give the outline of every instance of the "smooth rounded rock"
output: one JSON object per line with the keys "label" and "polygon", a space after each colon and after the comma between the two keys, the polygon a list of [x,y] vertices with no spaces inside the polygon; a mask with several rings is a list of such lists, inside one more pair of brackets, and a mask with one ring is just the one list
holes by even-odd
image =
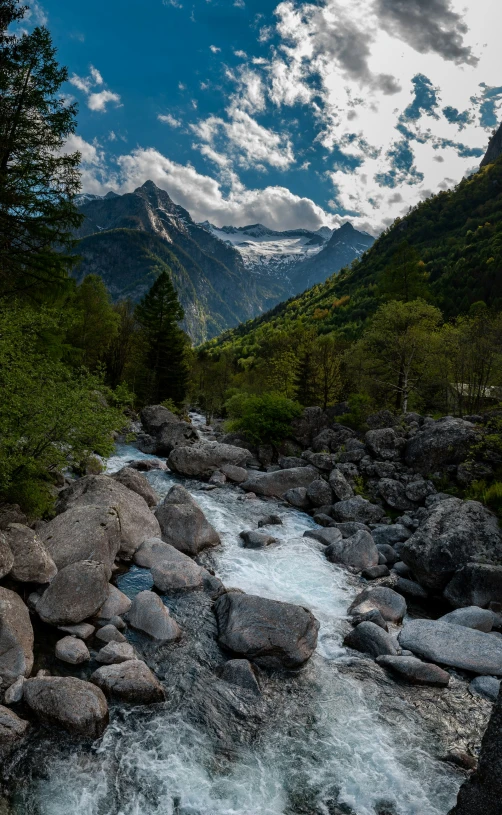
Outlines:
{"label": "smooth rounded rock", "polygon": [[361,496],[357,495],[352,498],[340,501],[333,505],[332,513],[335,520],[342,523],[353,521],[366,524],[371,523],[378,523],[384,515],[384,510],[379,506],[368,501]]}
{"label": "smooth rounded rock", "polygon": [[366,653],[375,658],[378,656],[386,654],[391,655],[397,655],[397,650],[390,634],[373,622],[366,621],[357,625],[344,639],[344,645],[360,652]]}
{"label": "smooth rounded rock", "polygon": [[70,508],[46,524],[40,534],[45,548],[53,560],[59,570],[79,561],[88,560],[104,564],[107,568],[109,577],[121,544],[121,534],[119,517],[114,507],[102,506],[83,506],[77,505]]}
{"label": "smooth rounded rock", "polygon": [[165,692],[157,678],[143,661],[136,659],[117,664],[100,667],[91,676],[91,682],[98,686],[106,695],[116,699],[134,704],[149,704],[165,701]]}
{"label": "smooth rounded rock", "polygon": [[133,646],[126,642],[111,641],[99,650],[96,656],[96,661],[106,665],[119,664],[137,658]]}
{"label": "smooth rounded rock", "polygon": [[95,626],[87,623],[74,624],[76,625],[59,626],[59,630],[63,631],[73,637],[77,637],[80,639],[85,640],[89,638],[95,631]]}
{"label": "smooth rounded rock", "polygon": [[307,488],[307,497],[313,507],[319,507],[331,504],[333,500],[333,492],[330,485],[322,479],[315,479]]}
{"label": "smooth rounded rock", "polygon": [[195,556],[201,551],[206,548],[218,545],[220,541],[219,534],[209,522],[200,508],[187,490],[180,485],[175,485],[170,489],[163,502],[156,508],[156,515],[160,524],[162,540],[187,555]]}
{"label": "smooth rounded rock", "polygon": [[280,516],[273,514],[262,517],[258,521],[258,527],[261,528],[265,526],[272,525],[282,525],[283,522]]}
{"label": "smooth rounded rock", "polygon": [[413,653],[437,663],[483,675],[502,676],[502,640],[480,631],[437,620],[417,619],[406,621],[398,637],[401,647],[412,651]]}
{"label": "smooth rounded rock", "polygon": [[401,622],[405,615],[407,610],[406,602],[402,596],[391,589],[383,586],[376,586],[362,591],[354,600],[349,609],[349,614],[363,614],[374,609],[378,609],[385,621],[396,623]]}
{"label": "smooth rounded rock", "polygon": [[63,638],[56,643],[55,654],[58,659],[66,663],[74,665],[80,664],[89,660],[90,658],[90,654],[88,648],[82,640],[75,637],[68,636]]}
{"label": "smooth rounded rock", "polygon": [[8,750],[14,745],[21,740],[29,727],[29,723],[19,717],[12,711],[0,704],[0,755],[4,750]]}
{"label": "smooth rounded rock", "polygon": [[15,581],[44,584],[50,582],[57,573],[56,565],[37,534],[29,527],[16,523],[12,523],[7,527],[6,534],[7,540],[14,557],[14,562],[10,571],[10,575]]}
{"label": "smooth rounded rock", "polygon": [[487,699],[492,702],[496,701],[498,697],[501,683],[501,680],[493,676],[478,676],[473,679],[469,685],[469,690],[472,695],[480,696]]}
{"label": "smooth rounded rock", "polygon": [[16,704],[22,701],[23,695],[23,689],[25,680],[25,676],[20,676],[5,692],[4,700],[6,705],[11,705]]}
{"label": "smooth rounded rock", "polygon": [[101,607],[96,617],[100,620],[110,621],[115,615],[120,617],[128,612],[131,606],[131,599],[112,584],[108,584],[108,596],[105,602]]}
{"label": "smooth rounded rock", "polygon": [[108,624],[100,628],[96,633],[96,638],[103,642],[107,643],[112,642],[122,643],[126,642],[126,637],[114,626],[116,625]]}
{"label": "smooth rounded rock", "polygon": [[307,494],[307,487],[296,487],[288,490],[284,493],[283,498],[286,501],[292,506],[298,509],[306,510],[310,508],[311,504]]}
{"label": "smooth rounded rock", "polygon": [[89,561],[81,561],[70,565],[59,571],[38,602],[36,608],[37,612],[43,621],[57,626],[79,623],[95,614],[103,604],[108,595],[107,569],[103,564]]}
{"label": "smooth rounded rock", "polygon": [[249,474],[249,479],[241,484],[241,488],[247,491],[260,495],[282,498],[288,490],[299,488],[307,488],[314,479],[318,478],[319,474],[316,468],[310,466],[279,470],[274,472],[262,473],[258,472]]}
{"label": "smooth rounded rock", "polygon": [[182,475],[194,477],[205,477],[209,478],[214,471],[220,469],[225,465],[243,466],[251,457],[250,452],[246,449],[227,444],[217,442],[199,441],[190,446],[178,446],[169,454],[168,465],[173,471]]}
{"label": "smooth rounded rock", "polygon": [[474,605],[480,607],[487,607],[493,602],[501,603],[502,593],[502,565],[496,565],[485,563],[468,563],[458,570],[443,592],[445,597],[455,608]]}
{"label": "smooth rounded rock", "polygon": [[475,629],[487,633],[491,631],[494,623],[495,617],[494,613],[487,609],[483,609],[475,606],[471,606],[455,610],[441,617],[442,621]]}
{"label": "smooth rounded rock", "polygon": [[384,655],[376,658],[377,663],[413,684],[420,685],[427,685],[435,687],[445,687],[449,684],[450,678],[449,673],[440,668],[436,665],[424,662],[412,656],[396,656]]}
{"label": "smooth rounded rock", "polygon": [[151,591],[142,591],[135,596],[130,610],[127,616],[128,623],[134,628],[146,634],[155,640],[162,643],[177,640],[181,635],[181,630],[176,622],[170,615],[168,610],[164,605],[160,597]]}
{"label": "smooth rounded rock", "polygon": [[277,539],[270,535],[253,530],[241,532],[239,536],[242,539],[244,548],[250,548],[257,549],[264,548],[272,544],[277,542]]}
{"label": "smooth rounded rock", "polygon": [[[358,572],[378,566],[378,553],[372,537],[368,532],[360,531],[348,538],[339,540],[329,545],[325,550],[325,554],[330,562],[346,566]],[[325,531],[340,531],[335,529]]]}
{"label": "smooth rounded rock", "polygon": [[0,531],[0,580],[7,575],[8,575],[14,563],[14,556],[7,542],[5,535]]}
{"label": "smooth rounded rock", "polygon": [[0,586],[0,691],[4,691],[20,676],[29,676],[33,666],[33,654],[34,634],[28,610],[18,594]]}
{"label": "smooth rounded rock", "polygon": [[53,726],[60,726],[72,734],[93,739],[100,738],[108,723],[108,707],[103,693],[91,683],[72,677],[50,677],[28,678],[24,685],[24,701],[43,723]]}
{"label": "smooth rounded rock", "polygon": [[141,496],[145,501],[149,507],[154,507],[158,502],[158,496],[146,477],[136,469],[127,466],[112,475],[113,478],[129,489]]}
{"label": "smooth rounded rock", "polygon": [[353,489],[342,472],[337,467],[331,471],[329,478],[329,485],[334,495],[338,501],[348,500],[353,497],[354,494]]}

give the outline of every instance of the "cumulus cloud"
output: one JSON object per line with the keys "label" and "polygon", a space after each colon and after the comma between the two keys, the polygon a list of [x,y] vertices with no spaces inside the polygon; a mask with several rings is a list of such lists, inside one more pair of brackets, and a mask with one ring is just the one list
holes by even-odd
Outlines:
{"label": "cumulus cloud", "polygon": [[161,122],[167,124],[173,128],[177,128],[181,127],[182,122],[170,114],[158,114],[157,119]]}
{"label": "cumulus cloud", "polygon": [[214,45],[210,45],[209,47],[212,52],[213,53],[215,54],[221,52],[221,48]]}
{"label": "cumulus cloud", "polygon": [[85,94],[87,105],[91,111],[106,112],[108,105],[112,103],[115,106],[121,106],[121,99],[120,95],[108,89],[97,91],[92,89],[100,87],[104,84],[103,77],[98,69],[91,65],[88,76],[82,77],[74,73],[70,78],[69,82]]}
{"label": "cumulus cloud", "polygon": [[48,16],[45,10],[37,0],[32,0],[27,4],[27,8],[24,17],[24,21],[35,26],[46,26],[48,22]]}

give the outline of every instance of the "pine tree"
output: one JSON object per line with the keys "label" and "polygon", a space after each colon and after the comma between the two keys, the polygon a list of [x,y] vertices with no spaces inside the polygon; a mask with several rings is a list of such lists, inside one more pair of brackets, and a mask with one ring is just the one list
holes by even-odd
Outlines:
{"label": "pine tree", "polygon": [[145,384],[144,398],[157,403],[169,399],[179,406],[183,403],[188,387],[188,367],[186,357],[188,339],[177,323],[184,318],[184,312],[168,273],[164,269],[151,288],[136,308],[135,316],[143,330],[146,346],[146,362],[149,375]]}
{"label": "pine tree", "polygon": [[68,270],[74,262],[72,251],[74,245],[73,230],[81,223],[81,217],[73,203],[73,198],[80,188],[79,152],[65,153],[64,146],[67,139],[76,129],[76,105],[68,104],[60,92],[61,86],[68,78],[67,70],[58,64],[50,33],[43,26],[15,37],[8,32],[9,25],[22,19],[25,9],[12,0],[0,0],[0,296],[41,293],[45,295],[68,278]]}
{"label": "pine tree", "polygon": [[380,292],[389,298],[409,302],[419,298],[427,299],[428,291],[427,282],[428,276],[425,270],[425,264],[420,260],[420,256],[415,248],[409,245],[407,241],[403,241],[398,247],[391,260],[380,276]]}

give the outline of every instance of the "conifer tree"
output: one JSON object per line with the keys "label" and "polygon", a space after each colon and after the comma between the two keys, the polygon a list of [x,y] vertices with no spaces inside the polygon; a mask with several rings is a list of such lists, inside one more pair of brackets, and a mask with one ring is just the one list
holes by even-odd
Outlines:
{"label": "conifer tree", "polygon": [[149,291],[138,305],[135,314],[138,322],[142,328],[146,345],[146,362],[149,374],[145,387],[144,399],[158,403],[170,399],[178,406],[182,405],[188,386],[188,367],[186,357],[188,342],[187,337],[178,324],[184,317],[184,312],[167,271],[163,270]]}
{"label": "conifer tree", "polygon": [[45,295],[68,278],[67,272],[74,261],[71,251],[74,245],[73,230],[81,223],[81,217],[73,203],[73,198],[80,188],[79,152],[65,153],[65,142],[75,129],[76,105],[67,103],[59,90],[68,77],[67,70],[58,64],[49,31],[43,26],[17,36],[10,33],[9,26],[22,20],[26,9],[12,0],[0,0],[0,296],[41,293]]}
{"label": "conifer tree", "polygon": [[404,240],[398,247],[391,260],[380,276],[380,291],[389,299],[394,299],[409,302],[418,298],[427,299],[428,291],[427,282],[428,276],[425,269],[425,264],[421,261],[417,250]]}

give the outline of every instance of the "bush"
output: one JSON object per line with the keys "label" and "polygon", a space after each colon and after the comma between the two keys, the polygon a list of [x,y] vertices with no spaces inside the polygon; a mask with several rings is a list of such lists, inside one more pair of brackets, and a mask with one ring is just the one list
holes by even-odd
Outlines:
{"label": "bush", "polygon": [[363,393],[361,394],[352,394],[347,400],[349,408],[349,412],[338,417],[338,422],[355,430],[367,430],[366,419],[370,416],[374,409],[373,401],[368,394]]}
{"label": "bush", "polygon": [[278,444],[290,433],[292,420],[302,415],[302,408],[300,404],[274,392],[260,396],[251,396],[247,394],[237,393],[226,402],[225,406],[230,419],[226,424],[228,431],[242,431],[255,443],[263,443]]}
{"label": "bush", "polygon": [[488,486],[485,481],[477,481],[470,485],[467,497],[473,500],[479,501],[483,503],[499,517],[502,517],[502,482],[495,482]]}

